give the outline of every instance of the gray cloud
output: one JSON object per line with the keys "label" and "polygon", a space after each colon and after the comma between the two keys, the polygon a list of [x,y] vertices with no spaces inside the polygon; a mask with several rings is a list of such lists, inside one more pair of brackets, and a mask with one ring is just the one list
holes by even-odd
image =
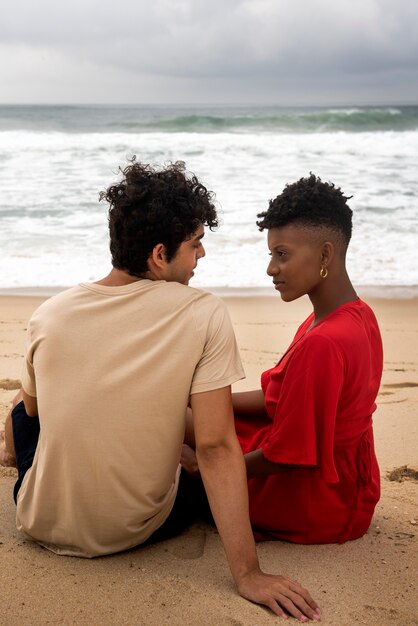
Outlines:
{"label": "gray cloud", "polygon": [[228,101],[237,97],[249,100],[344,100],[352,93],[351,101],[376,97],[391,101],[394,80],[399,91],[396,101],[418,99],[418,3],[414,0],[311,0],[303,3],[296,0],[157,0],[150,2],[138,0],[122,0],[116,5],[94,0],[76,0],[67,4],[44,0],[33,1],[23,0],[10,5],[0,19],[0,53],[9,61],[0,67],[1,101],[54,101],[131,101]]}

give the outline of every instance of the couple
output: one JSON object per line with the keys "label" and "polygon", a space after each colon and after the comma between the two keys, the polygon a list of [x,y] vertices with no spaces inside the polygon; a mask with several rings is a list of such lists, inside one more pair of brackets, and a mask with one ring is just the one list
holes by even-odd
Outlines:
{"label": "couple", "polygon": [[292,615],[301,621],[320,619],[320,608],[300,583],[261,572],[253,539],[283,539],[302,543],[341,542],[361,536],[368,528],[379,493],[379,471],[374,453],[371,417],[382,371],[382,352],[378,325],[369,307],[358,299],[345,270],[345,255],[351,232],[351,212],[340,190],[312,176],[288,186],[259,217],[259,230],[267,229],[271,260],[267,271],[285,302],[308,294],[314,311],[299,329],[291,345],[278,364],[262,375],[261,390],[231,395],[230,385],[244,376],[230,319],[224,303],[214,296],[187,286],[198,261],[204,256],[204,227],[215,228],[218,220],[211,193],[179,163],[157,170],[134,161],[122,171],[123,178],[100,195],[109,203],[110,247],[113,267],[109,275],[94,283],[84,283],[50,298],[35,311],[29,323],[27,349],[22,374],[22,387],[6,420],[1,462],[18,466],[18,479],[14,492],[17,508],[17,526],[30,538],[59,554],[87,557],[109,554],[173,536],[201,515],[213,514],[239,594],[250,600],[267,606],[279,616]]}

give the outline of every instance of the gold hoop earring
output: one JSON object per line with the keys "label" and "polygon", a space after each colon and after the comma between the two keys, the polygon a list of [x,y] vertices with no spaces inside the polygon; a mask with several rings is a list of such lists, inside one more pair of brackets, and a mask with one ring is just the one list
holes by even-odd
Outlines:
{"label": "gold hoop earring", "polygon": [[322,266],[320,272],[320,274],[321,278],[325,279],[328,275],[328,271],[326,267]]}

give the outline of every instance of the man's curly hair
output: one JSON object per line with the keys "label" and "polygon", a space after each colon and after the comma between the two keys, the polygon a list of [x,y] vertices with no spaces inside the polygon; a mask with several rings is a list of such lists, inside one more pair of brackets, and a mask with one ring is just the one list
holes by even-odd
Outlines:
{"label": "man's curly hair", "polygon": [[191,237],[201,223],[213,230],[218,226],[217,213],[213,202],[214,194],[206,189],[194,175],[186,173],[184,162],[171,163],[164,168],[156,169],[149,165],[139,163],[134,156],[130,165],[121,170],[123,177],[121,181],[112,185],[100,194],[100,200],[105,200],[110,204],[109,215],[110,247],[113,267],[127,272],[131,275],[141,277],[148,270],[147,261],[154,247],[159,243],[165,244],[167,261],[173,260],[181,243]]}
{"label": "man's curly hair", "polygon": [[334,184],[322,182],[320,178],[311,173],[309,177],[303,178],[292,184],[287,184],[282,193],[273,200],[270,200],[268,210],[257,215],[259,219],[256,223],[260,230],[283,227],[289,224],[297,224],[321,228],[322,227],[330,229],[339,235],[345,248],[347,247],[351,237],[352,229],[352,211],[346,203],[352,196],[344,196],[340,188],[335,187]]}

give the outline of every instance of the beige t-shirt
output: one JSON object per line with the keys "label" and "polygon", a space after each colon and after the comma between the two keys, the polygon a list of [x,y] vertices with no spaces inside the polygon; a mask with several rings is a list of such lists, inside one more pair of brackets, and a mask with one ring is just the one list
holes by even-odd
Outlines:
{"label": "beige t-shirt", "polygon": [[185,410],[190,395],[228,386],[244,376],[229,315],[222,301],[210,294],[173,282],[142,280],[122,287],[107,287],[95,284],[81,284],[46,301],[35,312],[28,327],[28,348],[22,376],[22,386],[28,394],[37,397],[41,429],[33,465],[26,475],[18,495],[17,508],[17,526],[31,538],[57,553],[90,557],[117,552],[142,543],[166,520],[174,503],[178,484],[179,461],[185,426]]}

